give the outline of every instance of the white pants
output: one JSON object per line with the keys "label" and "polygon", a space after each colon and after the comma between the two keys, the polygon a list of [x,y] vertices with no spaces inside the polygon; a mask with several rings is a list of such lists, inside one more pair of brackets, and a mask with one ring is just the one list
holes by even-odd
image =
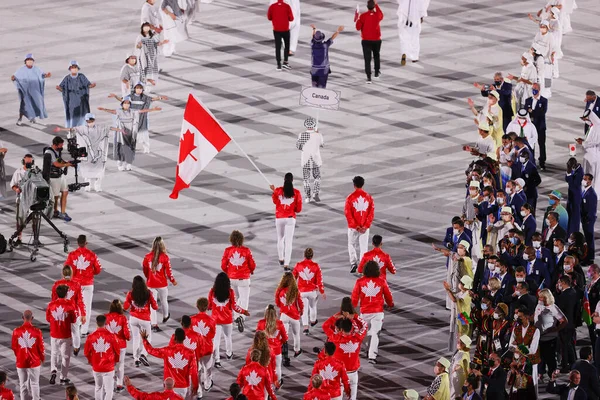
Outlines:
{"label": "white pants", "polygon": [[71,332],[72,344],[74,349],[79,349],[81,345],[81,317],[78,317],[76,322],[71,324]]}
{"label": "white pants", "polygon": [[114,377],[115,373],[114,370],[109,372],[97,372],[93,371],[93,373],[95,384],[95,400],[112,400],[113,396],[114,382]]}
{"label": "white pants", "polygon": [[72,348],[72,338],[64,339],[59,339],[51,338],[51,371],[57,371],[58,364],[61,365],[59,377],[61,379],[67,379],[68,373],[69,371],[70,359]]}
{"label": "white pants", "polygon": [[185,400],[189,399],[188,398],[188,388],[173,388],[173,391],[179,395]]}
{"label": "white pants", "polygon": [[300,321],[291,318],[285,314],[281,314],[280,319],[283,324],[287,334],[290,335],[290,324],[294,343],[293,348],[295,352],[300,351],[301,347],[300,340]]}
{"label": "white pants", "polygon": [[140,331],[143,330],[147,332],[148,336],[148,341],[151,343],[152,334],[150,321],[142,320],[135,317],[130,316],[129,322],[131,330],[133,355],[135,361],[139,360],[141,354],[147,355],[147,352],[144,347],[142,342],[141,337]]}
{"label": "white pants", "polygon": [[[331,400],[343,400],[343,395],[341,395],[337,397],[332,397]],[[343,394],[343,390],[342,388],[342,392]]]}
{"label": "white pants", "polygon": [[40,366],[33,368],[17,368],[17,371],[19,379],[20,399],[22,400],[26,400],[30,399],[35,400],[40,400],[40,389],[39,382],[40,370]]}
{"label": "white pants", "polygon": [[202,388],[206,389],[209,387],[212,380],[213,354],[201,357],[198,363],[199,379],[199,383],[200,381],[198,392],[198,396],[202,396]]}
{"label": "white pants", "polygon": [[348,375],[350,389],[351,393],[350,396],[350,400],[356,400],[357,398],[358,378],[358,371],[353,371],[355,372],[350,372],[346,375]]}
{"label": "white pants", "polygon": [[284,261],[284,265],[289,266],[291,258],[292,250],[292,245],[296,222],[296,218],[276,218],[277,244],[278,255],[279,259]]}
{"label": "white pants", "polygon": [[302,292],[301,295],[304,304],[304,308],[302,316],[302,326],[308,326],[310,321],[311,323],[317,321],[317,308],[318,298],[319,292],[316,290],[311,292]]}
{"label": "white pants", "polygon": [[93,187],[96,192],[101,192],[102,190],[101,185],[103,177],[99,178],[86,178],[85,181],[91,185],[85,187],[85,192],[90,192],[92,188]]}
{"label": "white pants", "polygon": [[361,316],[369,326],[368,336],[371,336],[371,339],[369,347],[368,356],[369,359],[375,359],[378,353],[379,337],[379,332],[381,331],[384,317],[383,311],[378,313],[373,313],[361,314]]}
{"label": "white pants", "polygon": [[216,327],[215,335],[213,344],[214,348],[214,360],[219,361],[220,359],[220,351],[221,333],[225,337],[225,341],[226,355],[232,355],[232,324],[228,324],[222,325],[217,324]]}
{"label": "white pants", "polygon": [[[169,315],[168,296],[168,287],[161,288],[149,288],[153,294],[154,298],[157,299],[161,306],[163,318]],[[158,325],[157,316],[157,311],[151,308],[150,312],[151,320],[151,325]]]}
{"label": "white pants", "polygon": [[[250,279],[231,279],[231,285],[236,293],[236,304],[244,310],[248,310],[249,303],[250,289],[251,283]],[[240,316],[245,320],[245,316],[238,313],[234,311],[234,320]]]}
{"label": "white pants", "polygon": [[94,285],[87,285],[85,286],[81,286],[83,298],[86,314],[86,321],[81,327],[81,334],[87,334],[89,330],[89,325],[90,325],[92,305]]}
{"label": "white pants", "polygon": [[121,350],[120,348],[119,362],[115,365],[115,369],[116,381],[117,386],[123,386],[123,383],[125,364],[126,348],[122,348]]}
{"label": "white pants", "polygon": [[282,379],[282,354],[280,354],[275,356],[276,360],[276,371],[277,379],[280,380]]}
{"label": "white pants", "polygon": [[[366,233],[360,234],[356,229],[348,228],[348,247],[350,262],[351,265],[358,264],[368,249],[369,228],[364,232]],[[356,248],[358,244],[360,251],[360,258],[357,259]]]}
{"label": "white pants", "polygon": [[[141,143],[143,150],[144,153],[149,153],[150,149],[149,131],[147,130],[140,130],[142,131],[138,131],[137,138],[137,143]],[[146,83],[148,87],[153,86],[149,83]]]}

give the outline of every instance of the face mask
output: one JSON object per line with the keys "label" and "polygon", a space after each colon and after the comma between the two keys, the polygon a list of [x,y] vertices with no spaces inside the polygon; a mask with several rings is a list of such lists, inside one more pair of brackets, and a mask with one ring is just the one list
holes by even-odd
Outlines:
{"label": "face mask", "polygon": [[575,244],[575,241],[570,239],[568,241],[568,245],[570,246]]}
{"label": "face mask", "polygon": [[544,306],[544,304],[543,300],[538,300],[538,304]]}
{"label": "face mask", "polygon": [[453,229],[453,235],[457,236],[459,233],[458,229]]}
{"label": "face mask", "polygon": [[572,270],[572,266],[570,265],[564,265],[564,268],[565,272],[571,272]]}
{"label": "face mask", "polygon": [[551,224],[550,225],[550,221],[547,217],[545,220],[546,225],[550,226]]}
{"label": "face mask", "polygon": [[513,192],[512,188],[506,187],[506,189],[505,190],[508,195],[511,195]]}
{"label": "face mask", "polygon": [[504,198],[502,197],[498,198],[497,199],[497,203],[500,205],[504,204]]}
{"label": "face mask", "polygon": [[535,95],[539,94],[539,90],[535,89],[532,89],[533,96],[534,95]]}
{"label": "face mask", "polygon": [[511,218],[511,216],[509,215],[503,215],[502,218],[502,220],[506,222],[510,222]]}
{"label": "face mask", "polygon": [[517,283],[520,283],[525,282],[525,278],[521,277],[517,277],[516,279]]}
{"label": "face mask", "polygon": [[504,82],[501,80],[495,80],[494,82],[495,86],[499,86]]}
{"label": "face mask", "polygon": [[488,269],[492,270],[493,271],[495,267],[495,263],[488,263]]}
{"label": "face mask", "polygon": [[498,320],[500,319],[500,315],[498,313],[494,312],[493,317],[494,319]]}
{"label": "face mask", "polygon": [[526,253],[524,253],[523,256],[523,258],[525,261],[529,261],[529,255]]}
{"label": "face mask", "polygon": [[521,216],[525,217],[527,214],[527,212],[525,211],[521,211],[520,214]]}
{"label": "face mask", "polygon": [[26,163],[24,164],[26,169],[30,169],[33,165],[33,163]]}
{"label": "face mask", "polygon": [[527,160],[523,157],[519,157],[520,164],[521,163],[523,164],[526,163]]}
{"label": "face mask", "polygon": [[466,252],[466,250],[460,248],[458,249],[457,250],[457,254],[462,257],[465,256]]}
{"label": "face mask", "polygon": [[496,267],[495,266],[494,271],[496,274],[501,274],[501,270],[500,267]]}
{"label": "face mask", "polygon": [[549,205],[553,205],[556,204],[556,201],[552,199],[549,199]]}
{"label": "face mask", "polygon": [[518,242],[518,238],[514,237],[513,237],[509,238],[509,239],[511,243],[511,244],[516,245]]}
{"label": "face mask", "polygon": [[539,241],[532,241],[532,245],[535,249],[539,249],[541,246],[541,242]]}
{"label": "face mask", "polygon": [[553,250],[554,254],[558,254],[560,251],[559,247],[557,246],[553,246]]}
{"label": "face mask", "polygon": [[[520,322],[518,315],[518,314],[515,313],[514,316],[514,320],[518,322]],[[517,355],[517,353],[515,353],[515,358]]]}
{"label": "face mask", "polygon": [[484,199],[485,202],[489,202],[490,199],[489,196],[485,196]]}
{"label": "face mask", "polygon": [[485,311],[485,310],[489,309],[488,308],[487,304],[483,303],[481,305],[481,309]]}
{"label": "face mask", "polygon": [[563,289],[562,285],[558,284],[557,287],[558,291],[562,291]]}
{"label": "face mask", "polygon": [[476,190],[470,190],[469,192],[471,197],[476,197],[478,195],[478,191]]}
{"label": "face mask", "polygon": [[582,181],[582,185],[581,183],[582,188],[585,188],[583,189],[587,188],[588,184],[587,186],[587,181]]}

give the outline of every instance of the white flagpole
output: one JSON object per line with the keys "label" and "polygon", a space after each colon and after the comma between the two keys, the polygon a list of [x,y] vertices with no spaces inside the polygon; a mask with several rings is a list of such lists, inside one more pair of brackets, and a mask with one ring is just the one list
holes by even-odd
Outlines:
{"label": "white flagpole", "polygon": [[230,136],[231,140],[238,148],[242,153],[254,167],[270,186],[273,185],[248,155],[241,147],[231,135]]}

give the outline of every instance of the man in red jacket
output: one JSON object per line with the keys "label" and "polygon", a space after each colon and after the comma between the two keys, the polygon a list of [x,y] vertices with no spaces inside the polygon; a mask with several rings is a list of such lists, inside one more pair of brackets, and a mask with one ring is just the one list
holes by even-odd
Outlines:
{"label": "man in red jacket", "polygon": [[68,287],[64,285],[56,287],[57,300],[51,301],[48,305],[46,312],[46,319],[50,326],[51,348],[51,376],[49,382],[51,384],[55,384],[57,373],[57,364],[61,363],[60,380],[60,384],[67,384],[71,382],[67,377],[69,371],[70,359],[72,348],[72,329],[71,325],[77,321],[77,312],[72,302],[66,299],[68,291]]}
{"label": "man in red jacket", "polygon": [[375,78],[379,78],[380,74],[380,50],[382,41],[381,36],[380,23],[383,18],[383,14],[375,0],[368,0],[367,5],[368,11],[361,14],[356,21],[356,29],[361,31],[362,46],[368,85],[372,83],[371,76],[371,57],[374,61]]}
{"label": "man in red jacket", "polygon": [[242,389],[242,393],[247,396],[248,400],[261,400],[265,399],[265,392],[273,400],[278,400],[272,388],[271,375],[267,369],[258,362],[259,361],[261,352],[259,350],[253,349],[250,355],[251,362],[242,367],[237,376],[237,382]]}
{"label": "man in red jacket", "polygon": [[69,265],[65,265],[62,270],[62,278],[54,283],[52,290],[52,300],[57,300],[56,288],[61,285],[67,286],[68,288],[66,299],[72,301],[76,310],[78,313],[78,317],[77,322],[71,325],[72,329],[73,355],[77,356],[79,352],[81,343],[81,335],[80,330],[81,324],[86,322],[86,315],[82,292],[80,284],[72,280],[72,269]]}
{"label": "man in red jacket", "polygon": [[382,250],[382,235],[374,235],[372,239],[373,249],[365,253],[360,262],[358,269],[358,273],[362,274],[365,264],[369,261],[376,261],[380,268],[381,277],[387,280],[386,273],[388,271],[392,274],[396,274],[396,269],[394,264],[389,254],[388,254]]}
{"label": "man in red jacket", "polygon": [[137,400],[183,400],[185,399],[173,391],[174,385],[174,378],[166,378],[164,381],[164,391],[158,392],[153,392],[149,393],[138,390],[131,382],[130,378],[126,375],[124,378],[124,383],[126,386],[128,391],[133,398]]}
{"label": "man in red jacket", "polygon": [[23,324],[14,330],[12,336],[12,349],[15,355],[16,361],[16,366],[19,379],[19,385],[21,400],[28,398],[35,400],[40,400],[40,390],[39,385],[40,367],[45,359],[45,351],[42,333],[40,329],[32,325],[33,315],[29,309],[22,314]]}
{"label": "man in red jacket", "polygon": [[275,44],[275,48],[277,64],[277,71],[282,71],[281,56],[281,42],[284,41],[284,56],[283,69],[291,69],[288,63],[288,58],[290,50],[290,22],[294,20],[293,12],[290,6],[282,0],[277,0],[277,2],[269,6],[267,16],[270,21],[272,21]]}
{"label": "man in red jacket", "polygon": [[[369,229],[374,217],[374,203],[372,197],[362,189],[365,182],[364,178],[360,176],[353,177],[354,191],[346,199],[344,212],[348,223],[348,246],[351,268],[351,274],[357,271],[359,259],[362,259],[368,248]],[[360,248],[360,258],[357,258],[356,249],[357,243]]]}
{"label": "man in red jacket", "polygon": [[105,328],[106,318],[103,314],[96,317],[97,329],[93,333],[88,336],[84,348],[84,354],[92,368],[95,384],[95,400],[112,400],[113,396],[114,382],[114,377],[115,373],[114,368],[119,361],[120,353],[120,347],[114,334]]}
{"label": "man in red jacket", "polygon": [[[202,357],[198,359],[198,368],[199,372],[202,371],[202,383],[203,381],[206,389],[211,388],[213,384],[212,376],[213,360],[213,342],[216,332],[216,325],[214,320],[211,316],[207,314],[208,304],[208,298],[202,297],[197,300],[196,305],[199,312],[195,315],[191,317],[191,324],[192,330],[202,337],[205,344],[205,348],[206,352],[203,353]],[[206,386],[209,381],[211,383],[208,387]]]}

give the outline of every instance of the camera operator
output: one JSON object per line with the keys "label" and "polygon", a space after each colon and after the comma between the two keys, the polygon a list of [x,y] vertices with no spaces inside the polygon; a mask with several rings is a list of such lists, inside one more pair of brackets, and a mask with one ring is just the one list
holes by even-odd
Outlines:
{"label": "camera operator", "polygon": [[[53,139],[51,147],[46,148],[44,154],[45,158],[49,156],[50,160],[50,167],[49,182],[54,200],[54,218],[58,218],[68,222],[72,220],[66,212],[68,189],[66,178],[63,169],[73,166],[73,164],[65,161],[61,158],[61,154],[64,144],[64,139],[58,136]],[[58,210],[58,200],[60,196],[60,213]]]}
{"label": "camera operator", "polygon": [[[16,211],[16,219],[17,229],[24,224],[27,217],[27,215],[21,215],[19,206],[20,200],[21,189],[20,185],[23,179],[27,174],[34,164],[34,157],[30,154],[25,154],[22,160],[22,168],[17,169],[13,174],[11,180],[10,184],[12,189],[17,195],[16,204],[17,204]],[[17,240],[14,244],[15,248],[22,244],[22,231],[19,235]]]}

